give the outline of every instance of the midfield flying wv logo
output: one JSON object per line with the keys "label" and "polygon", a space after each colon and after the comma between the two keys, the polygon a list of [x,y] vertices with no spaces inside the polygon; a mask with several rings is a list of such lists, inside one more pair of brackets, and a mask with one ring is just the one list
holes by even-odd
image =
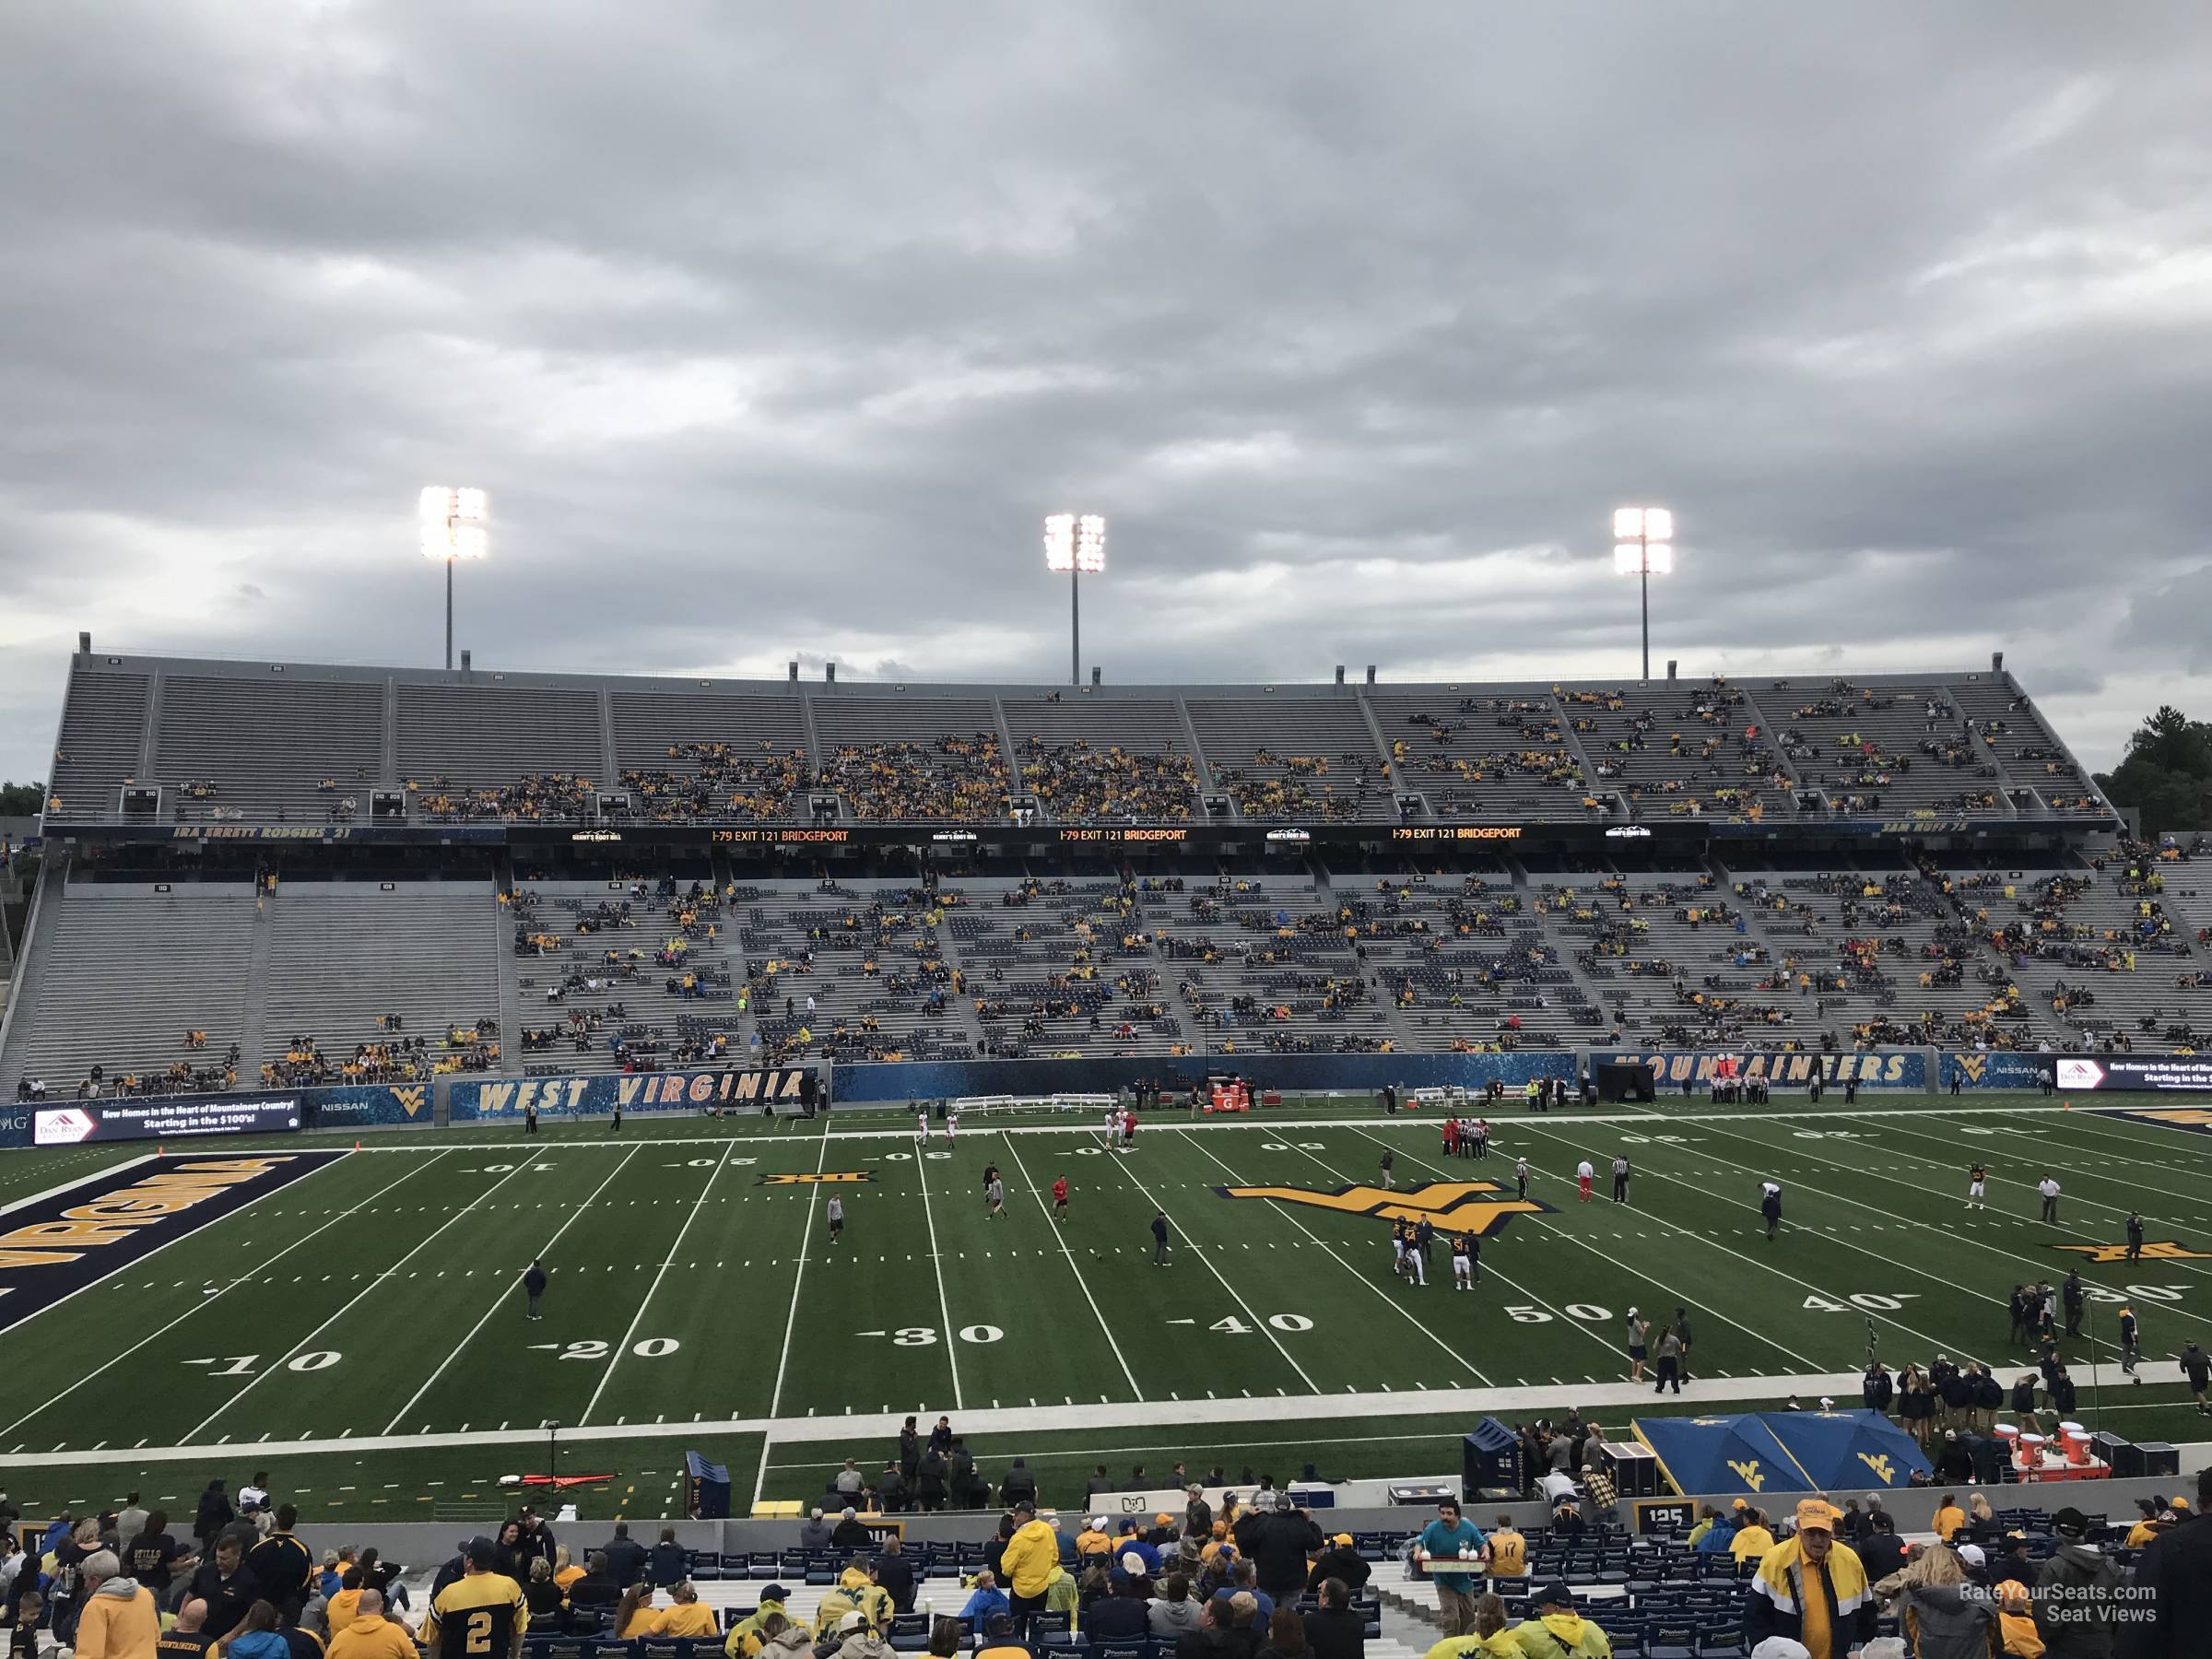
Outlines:
{"label": "midfield flying wv logo", "polygon": [[[2140,1260],[2159,1260],[2212,1259],[2212,1253],[2190,1250],[2175,1241],[2145,1242],[2139,1253]],[[2053,1246],[2064,1251],[2086,1255],[2092,1263],[2103,1265],[2119,1264],[2128,1260],[2128,1246],[2122,1244],[2092,1245],[2071,1244]]]}
{"label": "midfield flying wv logo", "polygon": [[1325,1191],[1283,1186],[1217,1186],[1217,1194],[1230,1199],[1265,1199],[1327,1209],[1360,1217],[1417,1222],[1425,1218],[1441,1230],[1461,1231],[1478,1238],[1492,1234],[1515,1214],[1551,1213],[1553,1206],[1535,1200],[1493,1197],[1503,1189],[1488,1182],[1432,1182],[1397,1193],[1365,1184],[1344,1186]]}
{"label": "midfield flying wv logo", "polygon": [[1856,1455],[1885,1487],[1896,1485],[1895,1468],[1888,1454],[1876,1454],[1861,1452]]}
{"label": "midfield flying wv logo", "polygon": [[1729,1459],[1728,1465],[1745,1484],[1748,1488],[1755,1492],[1763,1491],[1764,1477],[1760,1463],[1757,1460],[1740,1461]]}
{"label": "midfield flying wv logo", "polygon": [[769,1185],[849,1183],[865,1182],[872,1181],[872,1171],[771,1173],[760,1176],[759,1184]]}

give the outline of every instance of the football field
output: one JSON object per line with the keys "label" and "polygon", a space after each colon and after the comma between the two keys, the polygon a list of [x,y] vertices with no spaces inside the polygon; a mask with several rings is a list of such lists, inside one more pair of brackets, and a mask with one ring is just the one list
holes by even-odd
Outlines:
{"label": "football field", "polygon": [[[500,1474],[544,1468],[552,1422],[564,1470],[606,1472],[597,1507],[659,1513],[684,1446],[731,1462],[738,1512],[755,1497],[813,1497],[843,1455],[883,1461],[898,1416],[950,1414],[993,1475],[1014,1451],[1031,1453],[1052,1498],[1074,1501],[1091,1462],[1259,1465],[1285,1476],[1452,1470],[1454,1435],[1487,1410],[1513,1420],[1580,1406],[1607,1423],[1652,1409],[1853,1403],[1870,1346],[1893,1368],[1944,1353],[2016,1375],[2029,1357],[2006,1342],[2012,1286],[2079,1268],[2091,1291],[2085,1333],[2061,1345],[2082,1386],[2082,1416],[2136,1438],[2195,1439],[2174,1355],[2191,1339],[2212,1346],[2212,1137],[2171,1099],[2118,1108],[1968,1099],[1746,1109],[1689,1101],[1541,1114],[1506,1109],[1489,1159],[1446,1158],[1435,1122],[1338,1100],[1233,1119],[1149,1114],[1125,1153],[1087,1115],[971,1118],[918,1144],[911,1116],[855,1112],[812,1123],[696,1119],[554,1124],[534,1139],[508,1128],[205,1144],[147,1162],[134,1147],[12,1155],[0,1164],[9,1229],[194,1164],[288,1158],[259,1196],[217,1196],[150,1252],[111,1270],[93,1245],[63,1290],[0,1296],[12,1366],[0,1442],[16,1500],[82,1501],[130,1485],[195,1490],[207,1474],[283,1465],[306,1512],[479,1500]],[[1658,1323],[1685,1308],[1694,1330],[1688,1393],[1663,1403],[1629,1386],[1623,1321],[1632,1306]],[[1440,1233],[1425,1288],[1393,1278],[1389,1214],[1431,1215]],[[2142,1321],[2146,1386],[2118,1378],[2113,1316],[2124,1301]],[[1480,1285],[1454,1292],[1446,1238],[1480,1234]],[[551,1275],[541,1320],[528,1321],[518,1277],[539,1255]],[[1771,1242],[1757,1210],[1762,1180],[1783,1187],[1783,1229]],[[2048,1171],[2064,1185],[2059,1225],[2041,1222],[2035,1184]],[[2146,1221],[2145,1258],[2119,1260],[2130,1208]],[[1966,1171],[1989,1166],[1989,1207],[1965,1207]],[[981,1183],[993,1164],[1006,1183],[1005,1214],[988,1215]],[[1608,1200],[1614,1156],[1632,1160],[1630,1203]],[[1171,1227],[1171,1266],[1153,1264],[1155,1211]],[[1578,1159],[1597,1169],[1596,1198],[1578,1201]],[[1050,1186],[1071,1183],[1068,1216],[1054,1219]],[[1515,1195],[1514,1158],[1529,1159],[1527,1202]],[[826,1209],[834,1194],[847,1218],[833,1241]]]}

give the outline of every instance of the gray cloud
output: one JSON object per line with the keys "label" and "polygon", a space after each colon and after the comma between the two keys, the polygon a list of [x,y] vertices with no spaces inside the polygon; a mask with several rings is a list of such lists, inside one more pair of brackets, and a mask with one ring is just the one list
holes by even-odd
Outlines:
{"label": "gray cloud", "polygon": [[39,773],[76,629],[117,648],[425,663],[440,650],[440,574],[411,553],[414,490],[443,478],[495,492],[495,562],[460,574],[460,636],[487,665],[778,674],[788,658],[889,677],[1058,678],[1065,665],[1065,592],[1040,568],[1038,518],[1062,505],[1111,513],[1112,573],[1085,592],[1085,655],[1113,677],[1322,677],[1339,660],[1396,675],[1632,675],[1637,611],[1605,547],[1608,508],[1644,496],[1678,512],[1683,569],[1654,594],[1654,652],[1695,673],[1834,673],[2007,659],[2099,764],[2159,700],[2212,706],[2201,626],[2212,347],[2211,18],[2183,6],[2092,16],[2056,4],[1801,10],[1122,6],[727,8],[570,4],[17,7],[0,13],[0,775]]}

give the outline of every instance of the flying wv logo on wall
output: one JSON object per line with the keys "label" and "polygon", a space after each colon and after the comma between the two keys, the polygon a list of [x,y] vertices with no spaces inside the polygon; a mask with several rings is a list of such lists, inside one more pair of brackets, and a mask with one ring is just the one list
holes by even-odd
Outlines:
{"label": "flying wv logo on wall", "polygon": [[1426,1219],[1438,1229],[1461,1231],[1480,1239],[1499,1230],[1513,1215],[1550,1213],[1554,1206],[1535,1200],[1495,1197],[1503,1189],[1488,1182],[1429,1182],[1399,1193],[1360,1183],[1325,1191],[1285,1186],[1222,1186],[1214,1189],[1218,1196],[1232,1199],[1262,1199],[1322,1208],[1359,1217],[1417,1222]]}

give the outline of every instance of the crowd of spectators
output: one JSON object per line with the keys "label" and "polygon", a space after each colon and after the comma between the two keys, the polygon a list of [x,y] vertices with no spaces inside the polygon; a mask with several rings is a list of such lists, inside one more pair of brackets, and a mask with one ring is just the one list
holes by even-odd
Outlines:
{"label": "crowd of spectators", "polygon": [[1085,739],[1052,746],[1034,736],[1029,738],[1022,771],[1023,784],[1058,821],[1068,823],[1119,821],[1182,822],[1189,819],[1198,786],[1196,770],[1187,755],[1127,750],[1117,745],[1097,746]]}
{"label": "crowd of spectators", "polygon": [[1007,815],[1009,778],[997,736],[981,732],[968,735],[947,735],[927,744],[909,740],[841,745],[831,753],[820,774],[820,787],[839,791],[857,820],[906,822],[959,821],[1003,821]]}
{"label": "crowd of spectators", "polygon": [[795,743],[780,752],[771,739],[749,747],[713,742],[675,743],[666,747],[666,767],[624,769],[618,782],[636,794],[638,813],[653,822],[791,821],[798,817],[796,798],[815,782],[804,747]]}
{"label": "crowd of spectators", "polygon": [[504,784],[470,788],[456,786],[449,776],[441,775],[419,782],[409,780],[405,788],[416,800],[417,812],[432,823],[491,821],[578,821],[588,818],[596,803],[592,780],[576,773],[525,773]]}

